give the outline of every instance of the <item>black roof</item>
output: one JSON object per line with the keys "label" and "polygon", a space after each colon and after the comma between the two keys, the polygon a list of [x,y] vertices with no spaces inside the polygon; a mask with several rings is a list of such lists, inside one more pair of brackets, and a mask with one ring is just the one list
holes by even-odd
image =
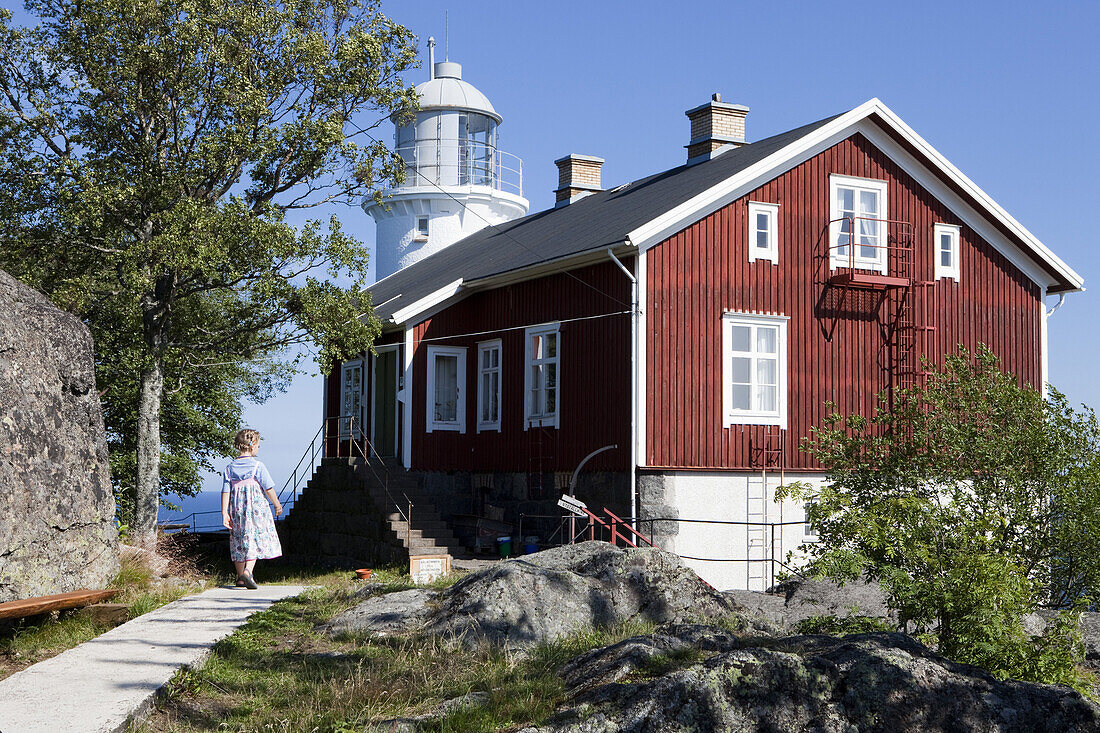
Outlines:
{"label": "black roof", "polygon": [[470,281],[526,268],[545,262],[621,244],[629,232],[801,138],[834,119],[837,115],[728,151],[713,159],[692,165],[685,165],[582,198],[566,206],[545,210],[502,224],[487,227],[383,279],[370,288],[377,315],[385,321],[398,311],[460,278]]}

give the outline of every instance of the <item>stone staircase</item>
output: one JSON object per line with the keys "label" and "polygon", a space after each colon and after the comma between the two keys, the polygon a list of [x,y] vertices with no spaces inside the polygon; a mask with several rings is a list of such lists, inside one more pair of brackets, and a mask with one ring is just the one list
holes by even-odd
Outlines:
{"label": "stone staircase", "polygon": [[417,479],[396,462],[350,458],[325,458],[300,494],[280,528],[285,554],[291,561],[340,567],[357,567],[407,563],[411,555],[459,554],[465,552],[421,487]]}

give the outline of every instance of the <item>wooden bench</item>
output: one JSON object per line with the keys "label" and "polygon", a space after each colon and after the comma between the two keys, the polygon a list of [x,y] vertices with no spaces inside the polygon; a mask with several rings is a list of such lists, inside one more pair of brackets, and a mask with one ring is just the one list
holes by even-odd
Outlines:
{"label": "wooden bench", "polygon": [[108,599],[120,592],[117,588],[103,590],[81,590],[65,593],[0,603],[0,619],[22,618],[52,611],[81,607]]}

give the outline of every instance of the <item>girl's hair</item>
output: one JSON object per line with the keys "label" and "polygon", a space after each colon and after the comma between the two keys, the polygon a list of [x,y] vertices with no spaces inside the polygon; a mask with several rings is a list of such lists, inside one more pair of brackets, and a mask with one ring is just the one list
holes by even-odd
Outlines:
{"label": "girl's hair", "polygon": [[243,452],[248,450],[257,445],[260,439],[260,434],[256,429],[246,428],[239,431],[236,435],[234,441],[234,446],[236,450]]}

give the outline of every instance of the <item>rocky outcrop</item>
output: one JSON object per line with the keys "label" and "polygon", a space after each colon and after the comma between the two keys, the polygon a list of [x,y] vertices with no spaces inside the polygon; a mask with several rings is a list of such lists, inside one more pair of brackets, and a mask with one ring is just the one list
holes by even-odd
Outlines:
{"label": "rocky outcrop", "polygon": [[79,589],[104,587],[118,571],[117,533],[114,522],[115,507],[109,473],[102,410],[95,386],[91,335],[80,320],[56,308],[43,296],[0,270],[0,602]]}
{"label": "rocky outcrop", "polygon": [[742,605],[767,619],[783,631],[794,632],[800,622],[815,616],[889,618],[885,594],[877,583],[853,581],[841,585],[830,580],[794,579],[778,585],[766,593],[743,590],[725,591],[726,595]]}
{"label": "rocky outcrop", "polygon": [[[733,620],[745,628],[765,632],[773,630],[769,624],[744,610],[738,603],[702,582],[677,556],[657,549],[622,549],[603,542],[588,542],[555,548],[504,562],[467,576],[432,599],[425,597],[402,599],[399,611],[394,603],[372,598],[333,619],[327,626],[333,631],[358,631],[388,633],[396,627],[441,635],[474,644],[487,643],[514,650],[524,649],[581,631],[638,619],[656,623],[724,618]],[[380,616],[387,627],[378,632]]]}
{"label": "rocky outcrop", "polygon": [[998,680],[979,669],[943,659],[904,634],[868,634],[845,637],[799,636],[778,639],[738,638],[723,630],[691,626],[668,626],[649,636],[634,638],[581,656],[564,666],[563,675],[572,692],[569,707],[528,733],[638,733],[711,730],[759,731],[884,732],[968,731],[993,733],[1080,732],[1100,730],[1100,708],[1068,688]]}

